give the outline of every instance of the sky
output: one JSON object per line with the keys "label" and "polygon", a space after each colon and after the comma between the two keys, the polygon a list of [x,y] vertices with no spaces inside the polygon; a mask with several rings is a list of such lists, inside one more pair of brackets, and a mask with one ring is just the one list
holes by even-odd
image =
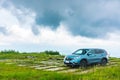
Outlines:
{"label": "sky", "polygon": [[119,54],[120,46],[120,0],[0,0],[0,50],[16,50],[22,52],[39,52],[47,50],[59,51],[61,54],[65,54],[66,55],[70,54],[76,50],[82,48],[101,48],[107,50],[111,57],[120,57],[120,52]]}

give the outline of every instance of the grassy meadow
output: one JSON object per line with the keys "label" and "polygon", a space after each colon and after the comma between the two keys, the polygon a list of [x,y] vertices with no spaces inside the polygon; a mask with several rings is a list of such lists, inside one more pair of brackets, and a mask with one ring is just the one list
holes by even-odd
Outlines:
{"label": "grassy meadow", "polygon": [[110,58],[110,59],[109,63],[105,66],[96,65],[92,66],[88,66],[87,69],[75,68],[70,68],[66,66],[63,64],[63,60],[64,56],[62,56],[58,53],[60,52],[47,51],[38,53],[21,53],[13,51],[2,51],[4,52],[0,52],[0,80],[120,80],[120,59],[118,58]]}

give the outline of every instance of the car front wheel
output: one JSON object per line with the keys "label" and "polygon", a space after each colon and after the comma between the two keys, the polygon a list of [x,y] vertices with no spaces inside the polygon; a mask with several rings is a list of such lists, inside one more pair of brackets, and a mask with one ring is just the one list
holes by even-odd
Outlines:
{"label": "car front wheel", "polygon": [[87,61],[85,60],[81,60],[80,63],[80,68],[86,68],[87,66]]}
{"label": "car front wheel", "polygon": [[107,64],[107,60],[106,59],[102,59],[101,61],[101,65],[104,66]]}

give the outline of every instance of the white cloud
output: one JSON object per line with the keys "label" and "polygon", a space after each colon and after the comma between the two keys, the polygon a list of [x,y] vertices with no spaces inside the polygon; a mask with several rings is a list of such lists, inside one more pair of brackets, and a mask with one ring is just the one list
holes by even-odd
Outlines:
{"label": "white cloud", "polygon": [[13,25],[18,24],[18,21],[14,15],[8,10],[4,8],[1,8],[0,11],[0,25],[7,26],[9,27]]}
{"label": "white cloud", "polygon": [[83,16],[86,17],[92,21],[96,21],[102,19],[112,19],[116,20],[116,19],[120,21],[119,17],[120,19],[119,13],[120,15],[119,7],[120,9],[120,4],[119,6],[120,2],[119,0],[106,0],[100,1],[96,0],[96,1],[93,2],[92,0],[90,3],[86,3],[86,5],[84,7],[83,13],[87,15]]}
{"label": "white cloud", "polygon": [[[50,49],[52,45],[52,49],[56,49],[57,47],[57,50],[62,51],[62,53],[67,53],[71,52],[76,49],[81,48],[89,48],[93,47],[104,48],[108,50],[112,55],[113,56],[119,56],[120,58],[119,52],[120,42],[119,44],[120,38],[119,32],[107,33],[109,34],[105,37],[107,38],[101,39],[89,38],[81,36],[75,36],[70,33],[66,28],[66,25],[63,23],[61,23],[59,27],[55,30],[53,30],[45,26],[39,26],[36,24],[35,23],[35,13],[30,10],[28,10],[25,12],[23,11],[27,9],[18,9],[13,6],[11,6],[13,7],[8,9],[6,8],[0,8],[0,25],[3,25],[6,29],[9,34],[10,35],[6,35],[0,34],[0,46],[7,46],[6,48],[8,48],[9,47],[6,45],[13,46],[16,44],[18,44],[18,48],[20,43],[22,46],[26,46],[26,44],[35,44],[25,48],[27,49],[32,46],[34,52],[34,48],[36,51],[36,49],[35,45],[39,45],[42,46],[42,49],[48,49],[45,47],[47,46]],[[37,30],[41,33],[37,35],[34,35],[31,29],[32,25],[37,26],[39,30]],[[39,51],[39,47],[37,47],[38,49]],[[13,48],[17,48],[17,45],[16,47]]]}
{"label": "white cloud", "polygon": [[[31,30],[31,25],[34,24],[34,19],[35,21],[34,17],[35,19],[35,14],[32,12],[27,15],[28,11],[26,10],[25,14],[24,11],[22,9],[18,9],[16,8],[11,4],[9,8],[0,8],[0,15],[1,13],[0,18],[0,26],[5,27],[6,31],[8,34],[9,35],[4,35],[0,34],[1,35],[0,38],[1,38],[0,42],[3,46],[4,42],[5,44],[7,43],[11,43],[18,42],[21,41],[19,42],[24,42],[28,41],[26,42],[31,42],[30,36],[31,38],[33,35],[32,31]],[[20,17],[20,18],[18,17],[19,15]]]}

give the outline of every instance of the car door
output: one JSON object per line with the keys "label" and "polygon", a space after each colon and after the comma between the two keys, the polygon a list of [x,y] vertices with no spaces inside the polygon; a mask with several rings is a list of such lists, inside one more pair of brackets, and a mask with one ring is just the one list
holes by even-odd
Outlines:
{"label": "car door", "polygon": [[94,52],[95,50],[96,58],[96,62],[100,62],[102,58],[104,51],[100,49],[95,49]]}
{"label": "car door", "polygon": [[88,57],[88,62],[91,63],[95,63],[97,61],[97,57],[95,53],[94,49],[93,49],[89,51],[87,55]]}

